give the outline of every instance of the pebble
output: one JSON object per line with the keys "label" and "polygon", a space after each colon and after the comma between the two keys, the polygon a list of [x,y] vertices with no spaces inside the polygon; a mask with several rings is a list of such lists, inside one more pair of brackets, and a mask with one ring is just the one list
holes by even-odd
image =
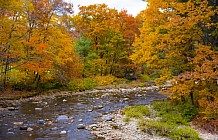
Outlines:
{"label": "pebble", "polygon": [[111,116],[105,116],[104,119],[106,121],[112,121],[113,117]]}
{"label": "pebble", "polygon": [[16,134],[13,132],[7,132],[7,134],[12,135]]}
{"label": "pebble", "polygon": [[94,128],[98,128],[98,125],[96,124],[91,124],[89,127],[93,129]]}
{"label": "pebble", "polygon": [[68,132],[66,131],[61,131],[60,134],[66,134]]}
{"label": "pebble", "polygon": [[38,120],[38,124],[44,125],[45,124],[45,120]]}
{"label": "pebble", "polygon": [[25,123],[21,122],[15,122],[12,124],[19,126],[19,125],[23,125]]}
{"label": "pebble", "polygon": [[56,127],[51,128],[52,131],[58,130],[58,128]]}
{"label": "pebble", "polygon": [[43,109],[41,108],[35,108],[36,111],[41,111]]}
{"label": "pebble", "polygon": [[125,98],[122,100],[127,101],[129,100],[129,98]]}
{"label": "pebble", "polygon": [[17,109],[14,107],[8,107],[7,108],[9,111],[13,111]]}
{"label": "pebble", "polygon": [[94,110],[90,109],[89,108],[88,112],[92,112]]}
{"label": "pebble", "polygon": [[94,108],[98,109],[102,109],[103,107],[104,106],[100,105]]}
{"label": "pebble", "polygon": [[69,119],[68,116],[64,115],[60,115],[62,116],[58,116],[57,121],[67,121]]}
{"label": "pebble", "polygon": [[82,122],[83,122],[83,119],[80,119],[77,121]]}
{"label": "pebble", "polygon": [[33,131],[33,128],[29,127],[27,129],[28,132]]}
{"label": "pebble", "polygon": [[63,98],[63,102],[66,102],[68,100],[64,99]]}
{"label": "pebble", "polygon": [[20,130],[27,130],[28,127],[26,126],[20,126]]}
{"label": "pebble", "polygon": [[83,124],[78,124],[77,129],[85,129],[85,125]]}

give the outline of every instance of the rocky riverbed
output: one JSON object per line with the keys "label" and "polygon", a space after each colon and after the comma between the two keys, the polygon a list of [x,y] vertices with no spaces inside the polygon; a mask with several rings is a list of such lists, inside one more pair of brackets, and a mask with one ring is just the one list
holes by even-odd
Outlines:
{"label": "rocky riverbed", "polygon": [[68,140],[76,140],[80,139],[84,140],[97,139],[101,139],[101,138],[91,133],[86,129],[88,125],[94,124],[99,122],[99,118],[103,115],[113,112],[122,108],[129,105],[142,104],[149,104],[156,100],[162,100],[166,99],[166,96],[159,94],[157,86],[151,87],[129,88],[103,89],[99,89],[90,91],[80,92],[75,93],[71,92],[64,91],[50,96],[46,96],[32,97],[20,102],[17,104],[11,101],[13,103],[9,106],[5,106],[4,110],[0,111],[0,140],[15,140],[13,139],[20,140],[26,139],[31,140],[47,139]]}

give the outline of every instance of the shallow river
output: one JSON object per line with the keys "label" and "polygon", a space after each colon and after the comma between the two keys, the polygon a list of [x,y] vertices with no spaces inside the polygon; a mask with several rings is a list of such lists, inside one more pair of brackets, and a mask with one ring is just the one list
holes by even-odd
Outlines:
{"label": "shallow river", "polygon": [[[87,126],[91,124],[97,123],[102,115],[109,113],[129,105],[142,104],[149,104],[155,100],[162,100],[167,98],[156,91],[146,91],[148,92],[116,93],[95,93],[75,95],[55,97],[51,99],[45,99],[37,101],[31,101],[23,103],[18,106],[18,110],[12,111],[6,110],[0,113],[0,140],[99,140],[103,138],[97,138],[95,135],[91,134],[89,130],[83,129],[77,129],[78,124],[83,124]],[[23,122],[22,126],[28,127],[34,130],[32,131],[20,130],[20,126],[13,124],[17,122]],[[57,121],[57,118],[62,115],[69,117],[69,119],[65,121]],[[66,131],[66,134],[61,134],[60,135],[61,131]]]}

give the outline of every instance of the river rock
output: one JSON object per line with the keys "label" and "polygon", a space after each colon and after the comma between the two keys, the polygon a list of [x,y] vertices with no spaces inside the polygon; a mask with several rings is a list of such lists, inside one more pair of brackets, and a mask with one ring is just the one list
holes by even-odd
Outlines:
{"label": "river rock", "polygon": [[52,131],[55,131],[59,129],[56,127],[51,128]]}
{"label": "river rock", "polygon": [[82,122],[83,122],[83,119],[80,119],[77,121]]}
{"label": "river rock", "polygon": [[85,125],[83,124],[78,124],[77,129],[85,129]]}
{"label": "river rock", "polygon": [[17,109],[14,107],[8,107],[7,108],[9,111],[13,111]]}
{"label": "river rock", "polygon": [[125,98],[122,100],[127,101],[129,100],[129,98]]}
{"label": "river rock", "polygon": [[35,108],[36,111],[41,111],[43,109],[41,108]]}
{"label": "river rock", "polygon": [[45,124],[45,120],[38,120],[38,124],[44,125]]}
{"label": "river rock", "polygon": [[104,119],[106,121],[112,121],[113,117],[111,116],[105,116]]}
{"label": "river rock", "polygon": [[61,131],[60,134],[66,134],[68,132],[66,131]]}
{"label": "river rock", "polygon": [[96,105],[95,109],[102,109],[104,107],[101,105],[97,106]]}
{"label": "river rock", "polygon": [[94,109],[89,109],[88,112],[92,112],[93,110]]}
{"label": "river rock", "polygon": [[33,131],[33,128],[29,127],[27,129],[28,132]]}
{"label": "river rock", "polygon": [[27,130],[28,127],[26,126],[20,126],[20,130]]}
{"label": "river rock", "polygon": [[89,126],[91,129],[95,129],[98,128],[98,125],[96,124],[92,124]]}
{"label": "river rock", "polygon": [[68,100],[64,99],[63,98],[63,102],[66,102]]}
{"label": "river rock", "polygon": [[23,125],[25,123],[21,122],[15,122],[12,124],[19,126],[19,125]]}
{"label": "river rock", "polygon": [[13,132],[7,132],[7,134],[12,135],[16,134]]}
{"label": "river rock", "polygon": [[57,121],[67,121],[69,119],[68,116],[64,115],[60,115],[62,116],[58,116]]}

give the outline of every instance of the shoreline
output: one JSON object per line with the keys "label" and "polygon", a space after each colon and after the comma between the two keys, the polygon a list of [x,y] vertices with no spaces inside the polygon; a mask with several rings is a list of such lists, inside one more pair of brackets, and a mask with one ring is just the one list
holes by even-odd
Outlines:
{"label": "shoreline", "polygon": [[96,87],[95,89],[78,92],[69,91],[53,90],[44,91],[40,93],[33,93],[29,95],[27,94],[31,92],[26,92],[25,95],[20,95],[15,93],[11,94],[8,96],[4,95],[0,95],[0,111],[6,109],[8,108],[6,107],[15,107],[24,102],[41,100],[49,98],[55,98],[61,96],[71,96],[84,94],[101,93],[122,93],[141,92],[145,92],[149,90],[154,91],[158,91],[160,87],[156,86],[146,86],[140,87],[137,85],[132,85],[124,84],[126,85],[122,85],[114,86],[115,85],[110,86],[100,87]]}
{"label": "shoreline", "polygon": [[[104,138],[106,140],[114,139],[127,140],[169,140],[171,139],[166,137],[155,135],[157,134],[151,135],[141,131],[137,125],[137,119],[133,118],[128,122],[124,122],[125,115],[122,112],[122,110],[118,110],[114,112],[106,115],[101,116],[101,121],[99,121],[96,125],[95,123],[96,128],[93,129],[92,125],[89,126],[88,129],[89,130],[98,137]],[[212,134],[199,129],[193,125],[190,126],[197,131],[200,137],[204,140],[218,140],[218,134]],[[107,116],[111,116],[109,117],[114,118],[110,121],[106,121],[104,118]]]}

